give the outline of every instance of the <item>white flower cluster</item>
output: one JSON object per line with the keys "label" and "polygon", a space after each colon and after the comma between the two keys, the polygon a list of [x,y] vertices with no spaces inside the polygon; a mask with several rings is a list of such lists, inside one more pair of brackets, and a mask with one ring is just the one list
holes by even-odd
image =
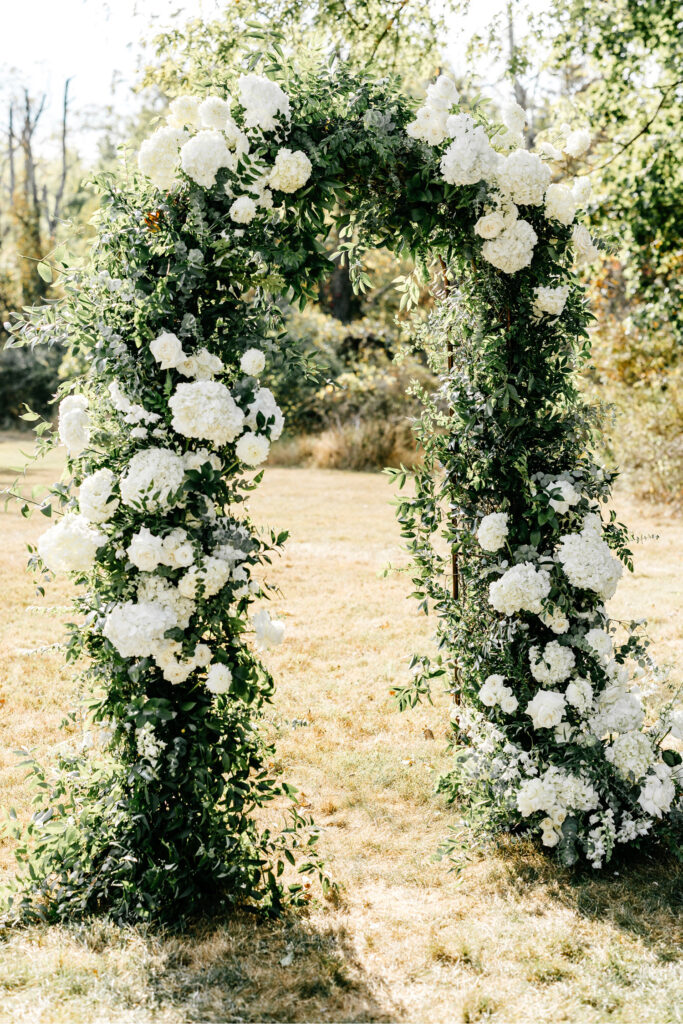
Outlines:
{"label": "white flower cluster", "polygon": [[568,685],[565,692],[566,703],[576,709],[580,714],[584,714],[591,707],[593,699],[593,689],[589,681],[580,677],[576,677]]}
{"label": "white flower cluster", "polygon": [[69,457],[76,458],[87,447],[90,437],[90,420],[87,412],[88,400],[85,395],[71,395],[60,401],[58,421],[58,432],[61,442],[66,446]]}
{"label": "white flower cluster", "polygon": [[240,367],[242,372],[250,376],[259,376],[265,367],[265,356],[261,350],[254,348],[249,348],[242,356],[240,362]]}
{"label": "white flower cluster", "polygon": [[[247,414],[243,423],[253,431],[265,431],[271,440],[276,440],[281,436],[284,425],[284,417],[271,391],[267,388],[259,388],[254,397],[254,401],[248,406]],[[263,418],[263,426],[259,425],[259,417]]]}
{"label": "white flower cluster", "polygon": [[255,128],[265,132],[277,129],[279,120],[288,120],[290,116],[290,105],[288,97],[277,83],[263,76],[252,73],[240,77],[238,81],[238,99],[244,110],[244,123],[246,128]]}
{"label": "white flower cluster", "polygon": [[151,722],[146,722],[141,728],[135,729],[136,745],[140,756],[155,766],[166,747],[166,743],[162,741],[157,737],[154,727]]}
{"label": "white flower cluster", "polygon": [[540,776],[526,780],[519,789],[517,796],[517,806],[521,814],[526,817],[538,811],[545,811],[547,816],[541,823],[543,831],[543,843],[548,846],[555,846],[559,840],[561,826],[569,812],[592,810],[599,805],[599,795],[590,783],[579,777],[552,765]]}
{"label": "white flower cluster", "polygon": [[496,237],[485,241],[482,247],[482,255],[490,263],[498,269],[507,274],[513,274],[531,264],[538,237],[531,224],[524,220],[516,219]]}
{"label": "white flower cluster", "polygon": [[68,511],[55,525],[51,527],[39,538],[37,546],[39,556],[47,567],[53,572],[87,571],[93,566],[98,549],[107,542],[107,535],[93,528],[85,517]]}
{"label": "white flower cluster", "polygon": [[613,643],[611,635],[602,628],[592,628],[586,633],[584,638],[587,644],[603,663],[607,663],[612,658],[613,652]]}
{"label": "white flower cluster", "polygon": [[127,550],[128,558],[140,570],[146,572],[153,572],[160,564],[175,568],[188,567],[194,560],[194,553],[192,544],[186,531],[181,528],[176,528],[164,537],[152,534],[148,527],[141,527],[133,536]]}
{"label": "white flower cluster", "polygon": [[183,483],[185,472],[185,463],[184,458],[168,448],[150,447],[135,454],[130,461],[126,471],[120,482],[120,493],[123,504],[130,506],[141,506],[152,512],[171,505],[172,496],[176,505],[179,500],[176,495]]}
{"label": "white flower cluster", "polygon": [[587,228],[584,225],[576,224],[572,231],[572,240],[574,248],[579,264],[592,262],[600,257],[600,251],[595,245]]}
{"label": "white flower cluster", "polygon": [[651,742],[645,734],[638,730],[634,730],[614,737],[609,745],[605,749],[605,757],[626,780],[633,781],[638,781],[647,773],[654,760],[654,753]]}
{"label": "white flower cluster", "polygon": [[548,186],[545,196],[545,216],[549,219],[554,219],[566,226],[572,225],[576,212],[576,201],[572,190],[563,184],[553,183]]}
{"label": "white flower cluster", "polygon": [[220,358],[212,354],[205,348],[199,348],[191,357],[186,354],[179,339],[172,332],[164,332],[150,343],[150,351],[162,369],[176,369],[185,376],[200,380],[209,380],[224,370],[224,366]]}
{"label": "white flower cluster", "polygon": [[611,683],[596,696],[592,715],[589,719],[588,725],[592,734],[599,738],[616,733],[625,733],[639,729],[644,721],[644,711],[642,701],[637,691],[628,688],[624,682],[617,681]]}
{"label": "white flower cluster", "polygon": [[188,384],[178,384],[168,403],[172,414],[172,427],[178,433],[186,437],[207,440],[218,446],[223,446],[234,440],[242,429],[244,422],[244,414],[235,402],[229,390],[224,384],[214,381],[199,381]]}
{"label": "white flower cluster", "polygon": [[215,663],[210,666],[207,674],[206,683],[207,688],[211,692],[217,695],[224,694],[228,692],[232,683],[232,673],[230,669],[227,665],[220,663]]}
{"label": "white flower cluster", "polygon": [[119,499],[113,497],[116,478],[112,470],[108,468],[101,468],[94,473],[84,478],[81,484],[79,494],[79,508],[82,516],[92,523],[104,523],[110,520],[120,504]]}
{"label": "white flower cluster", "polygon": [[493,552],[498,550],[504,546],[508,533],[508,513],[492,513],[483,517],[476,533],[477,539],[483,550]]}
{"label": "white flower cluster", "polygon": [[550,575],[544,570],[537,570],[531,562],[524,562],[507,569],[503,575],[489,585],[489,601],[495,610],[506,615],[512,615],[523,610],[538,614],[542,613],[542,602],[550,593]]}
{"label": "white flower cluster", "polygon": [[471,185],[483,180],[492,180],[501,159],[491,146],[486,130],[481,126],[476,126],[469,116],[457,115],[447,119],[448,133],[453,135],[453,140],[442,156],[440,166],[442,176],[447,183],[454,185]]}
{"label": "white flower cluster", "polygon": [[301,151],[292,151],[286,148],[282,148],[277,153],[274,166],[268,178],[270,188],[287,193],[293,193],[306,184],[312,172],[312,164],[306,154]]}
{"label": "white flower cluster", "polygon": [[202,129],[181,146],[180,153],[180,165],[185,174],[196,183],[205,188],[210,188],[215,185],[218,172],[221,168],[235,169],[237,162],[235,155],[230,151],[223,134],[217,130]]}
{"label": "white flower cluster", "polygon": [[448,136],[447,123],[450,109],[459,101],[459,95],[454,82],[447,76],[441,75],[428,87],[426,102],[416,113],[416,119],[406,126],[406,132],[410,137],[423,141],[429,145],[438,145]]}
{"label": "white flower cluster", "polygon": [[670,808],[676,795],[676,791],[672,776],[672,771],[667,765],[660,763],[654,767],[652,771],[646,778],[641,788],[638,800],[645,812],[657,818],[661,818]]}
{"label": "white flower cluster", "polygon": [[560,563],[569,582],[577,588],[590,590],[596,593],[604,600],[610,599],[616,591],[618,582],[623,573],[622,563],[614,556],[608,544],[601,537],[601,521],[598,515],[591,513],[585,517],[583,528],[580,533],[566,535],[561,537],[556,552],[556,560]]}
{"label": "white flower cluster", "polygon": [[554,317],[559,317],[564,309],[569,292],[569,286],[548,287],[542,286],[536,288],[534,292],[533,315],[539,318],[545,314]]}
{"label": "white flower cluster", "polygon": [[140,602],[129,601],[115,605],[107,614],[102,629],[103,634],[113,645],[123,658],[147,657],[153,656],[159,645],[164,639],[165,632],[176,625],[172,610],[154,601]]}
{"label": "white flower cluster", "polygon": [[513,713],[518,706],[518,702],[511,688],[505,684],[505,677],[499,674],[493,674],[488,677],[483,684],[479,692],[479,698],[485,705],[493,707],[498,704],[505,713]]}
{"label": "white flower cluster", "polygon": [[518,149],[498,162],[496,178],[500,191],[509,197],[512,202],[518,205],[542,205],[550,180],[550,169],[538,156],[523,149]]}
{"label": "white flower cluster", "polygon": [[183,132],[175,127],[167,126],[159,129],[148,139],[144,140],[140,148],[138,158],[138,165],[141,172],[153,182],[159,189],[168,190],[174,186],[179,162],[179,148],[184,137]]}
{"label": "white flower cluster", "polygon": [[569,677],[575,665],[575,656],[572,650],[556,641],[551,641],[546,645],[539,659],[539,647],[531,646],[529,650],[529,657],[531,672],[536,681],[552,686],[563,681]]}

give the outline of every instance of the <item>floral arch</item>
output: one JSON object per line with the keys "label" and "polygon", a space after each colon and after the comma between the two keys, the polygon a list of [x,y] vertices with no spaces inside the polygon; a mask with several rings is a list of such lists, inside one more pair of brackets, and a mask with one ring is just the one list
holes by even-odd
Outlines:
{"label": "floral arch", "polygon": [[[284,421],[271,392],[258,382],[269,361],[291,358],[278,344],[285,302],[307,302],[330,265],[322,243],[333,217],[357,283],[363,287],[362,251],[380,245],[414,258],[420,272],[435,268],[436,309],[415,334],[442,379],[416,428],[426,456],[412,492],[399,503],[399,519],[414,560],[415,587],[423,607],[437,611],[440,659],[413,658],[413,682],[398,695],[403,704],[415,703],[439,674],[452,683],[459,754],[443,788],[486,814],[487,826],[537,835],[569,864],[581,857],[600,867],[618,844],[673,839],[670,811],[680,793],[679,756],[661,745],[682,723],[669,707],[649,726],[628,665],[648,665],[634,625],[619,643],[604,607],[630,557],[625,530],[604,510],[612,479],[589,454],[597,420],[575,391],[575,368],[589,353],[586,307],[574,265],[598,256],[586,228],[573,223],[587,188],[553,183],[551,165],[523,148],[524,112],[513,104],[500,124],[479,107],[463,113],[453,81],[440,76],[417,113],[389,82],[355,78],[341,68],[299,74],[273,54],[264,59],[268,76],[250,71],[204,97],[184,96],[172,101],[166,122],[140,148],[138,166],[101,181],[103,203],[88,265],[65,273],[66,298],[56,306],[15,319],[17,344],[62,337],[89,368],[61,400],[58,435],[42,441],[67,445],[69,480],[53,488],[51,502],[62,518],[41,537],[32,562],[43,573],[68,571],[83,585],[68,656],[89,655],[90,712],[106,733],[101,752],[62,760],[60,777],[20,851],[30,871],[15,893],[14,908],[47,908],[54,916],[105,909],[122,918],[178,915],[218,898],[275,907],[285,898],[282,864],[316,839],[310,823],[293,814],[289,828],[275,834],[257,825],[256,810],[288,788],[270,776],[256,725],[274,686],[256,652],[282,640],[283,626],[262,606],[269,589],[258,571],[286,537],[256,532],[244,503]],[[561,142],[567,155],[586,147],[578,129]],[[550,147],[555,175],[563,153]],[[314,855],[300,869],[320,868]]]}

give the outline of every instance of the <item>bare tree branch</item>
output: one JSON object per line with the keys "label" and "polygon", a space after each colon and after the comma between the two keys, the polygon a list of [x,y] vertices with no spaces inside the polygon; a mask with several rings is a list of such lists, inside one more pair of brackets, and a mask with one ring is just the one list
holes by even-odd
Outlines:
{"label": "bare tree branch", "polygon": [[59,218],[65,187],[67,175],[67,126],[68,104],[68,92],[71,79],[70,78],[65,81],[63,100],[61,135],[61,173],[59,182],[54,201],[53,211],[51,217],[48,213],[48,228],[50,236],[53,235]]}

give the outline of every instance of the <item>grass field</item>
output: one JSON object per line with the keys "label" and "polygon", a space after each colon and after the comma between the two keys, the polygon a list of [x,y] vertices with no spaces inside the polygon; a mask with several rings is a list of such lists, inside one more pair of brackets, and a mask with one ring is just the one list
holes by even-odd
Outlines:
{"label": "grass field", "polygon": [[[403,563],[387,480],[378,474],[272,468],[252,504],[257,517],[292,531],[285,555],[272,573],[283,593],[279,608],[288,626],[287,642],[268,658],[279,686],[271,722],[282,768],[321,827],[321,850],[341,891],[336,901],[315,900],[307,912],[266,924],[235,918],[176,937],[99,922],[48,929],[36,928],[0,936],[0,1021],[72,1024],[208,1021],[496,1022],[534,1024],[559,1021],[663,1024],[681,1020],[680,876],[669,863],[646,862],[597,875],[564,873],[525,843],[485,854],[471,850],[456,873],[432,856],[458,813],[433,796],[434,781],[448,762],[444,750],[448,702],[398,715],[388,690],[403,677],[409,652],[429,645],[430,624],[413,612],[406,576],[379,577],[385,562]],[[11,751],[27,744],[46,757],[66,738],[57,728],[70,699],[72,682],[58,652],[26,653],[60,638],[61,615],[33,611],[35,604],[64,606],[69,586],[60,582],[41,603],[24,571],[25,547],[47,524],[0,512],[3,546],[0,568],[0,805],[28,812],[28,797]],[[618,507],[632,527],[647,538],[636,548],[637,574],[625,582],[611,609],[649,618],[658,656],[681,676],[683,585],[680,571],[683,525],[663,508],[641,505],[621,494]],[[12,478],[10,468],[19,462],[17,437],[0,442],[0,488]],[[31,475],[34,486],[54,478],[55,463]],[[0,850],[2,869],[12,867],[7,843]]]}

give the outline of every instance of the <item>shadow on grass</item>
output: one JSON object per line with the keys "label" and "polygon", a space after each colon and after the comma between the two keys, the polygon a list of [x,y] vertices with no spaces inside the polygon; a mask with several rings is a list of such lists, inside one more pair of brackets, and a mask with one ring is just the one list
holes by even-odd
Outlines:
{"label": "shadow on grass", "polygon": [[506,842],[500,845],[503,868],[498,883],[500,893],[522,899],[534,896],[558,904],[584,918],[609,925],[638,937],[643,944],[664,954],[670,948],[673,958],[680,953],[683,936],[683,866],[663,850],[648,854],[636,851],[614,859],[599,871],[584,867],[580,869],[561,869],[553,858],[545,856],[529,843]]}
{"label": "shadow on grass", "polygon": [[114,945],[126,944],[137,964],[135,985],[117,984],[116,975],[109,980],[110,1004],[124,1009],[127,1003],[160,1013],[164,1020],[195,1022],[263,1021],[302,1022],[390,1022],[401,1018],[400,1008],[393,1007],[388,993],[382,992],[382,1006],[376,997],[380,982],[371,983],[358,961],[344,927],[318,929],[302,915],[289,914],[268,922],[245,916],[197,925],[183,934],[168,935],[144,929],[117,929],[115,925],[93,921],[71,933],[92,952],[104,952]]}

